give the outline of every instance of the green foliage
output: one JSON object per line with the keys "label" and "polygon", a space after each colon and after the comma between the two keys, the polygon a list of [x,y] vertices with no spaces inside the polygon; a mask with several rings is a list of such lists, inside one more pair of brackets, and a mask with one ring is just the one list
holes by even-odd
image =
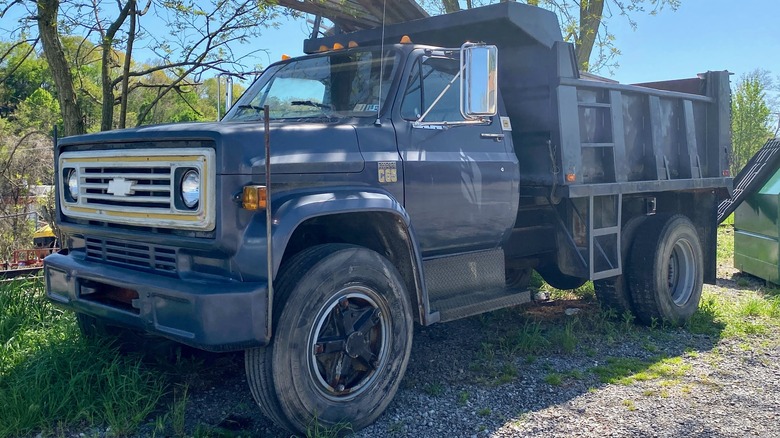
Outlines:
{"label": "green foliage", "polygon": [[46,84],[52,84],[52,79],[46,61],[37,54],[29,43],[25,42],[11,48],[12,42],[0,42],[0,54],[5,53],[11,49],[7,56],[0,58],[0,105],[15,105],[25,100],[37,90]]}
{"label": "green foliage", "polygon": [[28,435],[36,431],[52,432],[57,428],[98,424],[110,426],[114,435],[130,435],[152,411],[166,390],[165,381],[157,374],[146,369],[137,357],[120,355],[115,348],[104,342],[86,342],[78,336],[73,315],[56,309],[45,299],[42,283],[13,282],[0,285],[0,413],[0,437]]}
{"label": "green foliage", "polygon": [[763,146],[767,139],[771,137],[772,133],[769,128],[770,115],[771,111],[767,102],[767,91],[771,86],[771,82],[766,72],[756,70],[741,77],[736,86],[732,99],[732,128],[733,158],[731,164],[731,175],[736,175],[753,155]]}
{"label": "green foliage", "polygon": [[19,127],[25,130],[36,130],[46,133],[51,131],[55,124],[61,125],[61,121],[59,104],[53,95],[43,88],[38,88],[32,94],[19,104],[14,115]]}

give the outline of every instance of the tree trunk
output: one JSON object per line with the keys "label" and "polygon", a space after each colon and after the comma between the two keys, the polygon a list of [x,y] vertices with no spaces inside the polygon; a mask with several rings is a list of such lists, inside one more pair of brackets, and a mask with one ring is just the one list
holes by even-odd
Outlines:
{"label": "tree trunk", "polygon": [[589,61],[599,29],[603,15],[604,4],[604,0],[581,0],[580,6],[579,29],[578,36],[575,47],[576,55],[581,70],[585,71],[589,71]]}
{"label": "tree trunk", "polygon": [[129,88],[129,76],[132,52],[136,30],[136,14],[135,1],[131,0],[129,3],[134,3],[129,15],[130,21],[130,28],[128,34],[128,40],[126,46],[125,58],[121,80],[121,88],[120,95],[121,101],[119,123],[119,128],[122,129],[126,127],[127,111]]}
{"label": "tree trunk", "polygon": [[459,0],[442,0],[444,8],[446,13],[450,13],[460,11],[460,7],[458,1]]}
{"label": "tree trunk", "polygon": [[113,129],[113,114],[115,102],[115,98],[113,90],[114,86],[113,81],[110,76],[112,62],[111,58],[113,47],[113,43],[117,32],[128,16],[131,9],[135,9],[135,0],[130,0],[121,10],[118,17],[111,25],[102,37],[102,64],[101,73],[102,91],[101,132]]}
{"label": "tree trunk", "polygon": [[57,90],[57,94],[63,119],[64,131],[64,136],[82,134],[86,131],[82,113],[78,105],[75,88],[69,66],[58,34],[57,21],[59,0],[37,0],[38,13],[37,21],[44,54],[52,74]]}

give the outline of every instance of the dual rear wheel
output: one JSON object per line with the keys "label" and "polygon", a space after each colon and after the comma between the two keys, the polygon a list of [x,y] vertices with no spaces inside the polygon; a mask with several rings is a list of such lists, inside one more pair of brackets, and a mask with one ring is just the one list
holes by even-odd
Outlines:
{"label": "dual rear wheel", "polygon": [[623,255],[624,275],[594,282],[595,291],[602,304],[621,314],[627,311],[632,312],[642,323],[665,322],[678,326],[685,323],[698,308],[703,286],[703,254],[699,237],[695,227],[685,215],[658,214],[651,216],[633,219],[626,224],[623,235],[624,242]]}

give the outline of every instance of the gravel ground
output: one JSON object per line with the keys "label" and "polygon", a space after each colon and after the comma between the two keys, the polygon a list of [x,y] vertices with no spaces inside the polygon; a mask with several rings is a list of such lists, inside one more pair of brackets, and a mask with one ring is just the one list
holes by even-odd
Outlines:
{"label": "gravel ground", "polygon": [[[571,352],[543,351],[535,355],[507,354],[485,345],[520,327],[529,316],[561,320],[561,325],[595,311],[593,303],[573,301],[532,305],[522,310],[511,310],[415,330],[413,351],[404,381],[392,404],[376,423],[356,433],[355,437],[505,437],[532,436],[555,437],[745,436],[780,437],[780,336],[776,333],[744,339],[699,335],[676,329],[624,328],[621,321],[610,335],[591,336],[585,331],[576,332],[577,343]],[[197,379],[192,379],[187,407],[187,427],[192,432],[197,424],[215,426],[230,435],[276,437],[291,437],[264,418],[254,404],[244,379],[241,355],[207,358]],[[609,364],[610,358],[633,358],[653,365],[663,358],[678,358],[665,368],[659,373],[618,384],[601,383],[593,368]],[[706,286],[706,290],[732,295],[741,294],[732,280],[724,280],[718,287]],[[578,317],[566,317],[563,311],[568,308],[583,309]]]}

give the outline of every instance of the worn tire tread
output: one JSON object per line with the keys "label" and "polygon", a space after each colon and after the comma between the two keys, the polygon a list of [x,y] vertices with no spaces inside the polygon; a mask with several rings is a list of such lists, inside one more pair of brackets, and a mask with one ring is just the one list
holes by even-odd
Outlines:
{"label": "worn tire tread", "polygon": [[[274,384],[272,364],[272,344],[265,347],[250,349],[245,352],[245,371],[247,375],[247,381],[251,391],[257,401],[262,413],[278,425],[292,431],[297,429],[288,420],[282,409],[274,388]],[[301,276],[320,260],[333,253],[351,246],[344,244],[326,244],[312,247],[304,250],[289,259],[281,268],[276,278],[279,279],[274,288],[273,318],[275,324],[291,291]]]}

